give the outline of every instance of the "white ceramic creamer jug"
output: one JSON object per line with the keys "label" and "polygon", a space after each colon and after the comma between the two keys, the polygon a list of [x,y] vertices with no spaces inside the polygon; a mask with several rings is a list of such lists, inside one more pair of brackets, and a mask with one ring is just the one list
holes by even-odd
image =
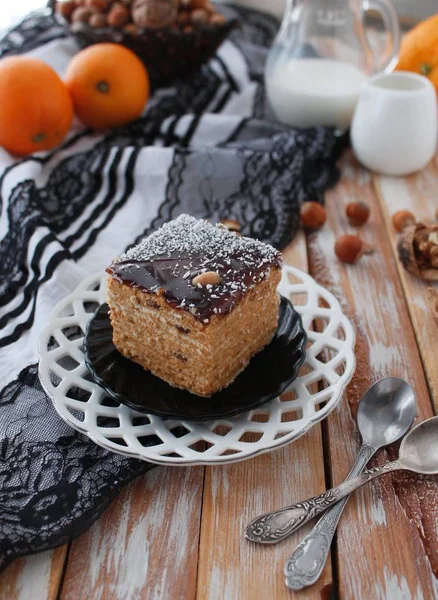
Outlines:
{"label": "white ceramic creamer jug", "polygon": [[359,161],[368,168],[377,172],[390,175],[404,175],[423,169],[434,155],[437,147],[438,131],[437,105],[436,92],[432,84],[426,77],[409,72],[397,71],[390,74],[381,74],[371,78],[363,88],[353,119],[351,130],[352,146]]}

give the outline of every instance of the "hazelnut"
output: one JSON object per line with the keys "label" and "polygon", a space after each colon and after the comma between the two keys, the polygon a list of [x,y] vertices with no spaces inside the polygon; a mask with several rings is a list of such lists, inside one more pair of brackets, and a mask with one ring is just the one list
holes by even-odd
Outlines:
{"label": "hazelnut", "polygon": [[335,253],[339,260],[346,263],[352,264],[358,261],[362,256],[367,248],[362,239],[357,236],[348,234],[340,237],[335,244]]}
{"label": "hazelnut", "polygon": [[430,251],[430,259],[431,267],[434,268],[438,269],[438,246],[434,246]]}
{"label": "hazelnut", "polygon": [[105,12],[107,9],[109,5],[109,0],[85,0],[85,6],[91,9],[92,11],[97,12]]}
{"label": "hazelnut", "polygon": [[210,16],[210,24],[217,26],[221,26],[221,25],[225,24],[226,20],[225,16],[219,13],[215,13]]}
{"label": "hazelnut", "polygon": [[221,225],[230,231],[239,233],[241,229],[241,227],[240,223],[237,220],[233,219],[224,219],[220,221]]}
{"label": "hazelnut", "polygon": [[200,286],[204,287],[208,285],[216,285],[220,284],[222,280],[219,274],[213,271],[209,271],[200,274],[194,277],[192,281],[192,285],[196,287],[196,286],[200,285]]}
{"label": "hazelnut", "polygon": [[368,221],[370,213],[370,209],[366,203],[362,202],[352,202],[347,205],[346,210],[346,215],[351,225],[356,226],[360,226],[364,224]]}
{"label": "hazelnut", "polygon": [[88,23],[91,13],[90,9],[85,7],[77,7],[73,12],[71,18],[72,23],[80,23],[78,22]]}
{"label": "hazelnut", "polygon": [[134,37],[138,35],[138,30],[136,26],[133,23],[129,23],[123,27],[123,32],[126,34]]}
{"label": "hazelnut", "polygon": [[200,9],[205,9],[207,4],[207,0],[191,0],[191,1],[190,5],[193,10]]}
{"label": "hazelnut", "polygon": [[70,19],[77,6],[75,2],[71,0],[66,0],[68,1],[58,1],[56,4],[56,12],[61,15],[67,20],[71,20]]}
{"label": "hazelnut", "polygon": [[206,11],[202,9],[195,9],[191,14],[191,22],[196,25],[200,25],[204,24],[208,22],[208,15]]}
{"label": "hazelnut", "polygon": [[395,229],[399,232],[403,231],[407,227],[415,224],[416,220],[414,216],[410,211],[404,210],[400,210],[393,214],[392,219],[393,225]]}
{"label": "hazelnut", "polygon": [[90,16],[89,21],[89,25],[94,28],[103,28],[108,26],[108,23],[106,15],[99,13],[94,13]]}
{"label": "hazelnut", "polygon": [[171,26],[177,17],[177,5],[176,0],[135,0],[132,6],[132,18],[135,25],[140,28],[161,29]]}
{"label": "hazelnut", "polygon": [[326,212],[324,207],[320,203],[313,201],[308,202],[304,202],[301,208],[300,212],[301,220],[303,225],[306,229],[315,230],[319,229],[323,226],[326,221]]}
{"label": "hazelnut", "polygon": [[109,13],[107,18],[108,20],[108,24],[112,27],[123,27],[129,20],[129,13],[127,8],[120,3],[117,2],[112,5]]}

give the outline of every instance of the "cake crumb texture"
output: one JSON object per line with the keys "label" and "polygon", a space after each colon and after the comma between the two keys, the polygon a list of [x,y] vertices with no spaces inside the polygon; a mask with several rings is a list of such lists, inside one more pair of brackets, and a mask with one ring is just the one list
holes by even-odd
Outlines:
{"label": "cake crumb texture", "polygon": [[173,386],[207,397],[228,386],[246,366],[251,358],[271,341],[277,327],[279,300],[277,289],[281,276],[281,256],[274,248],[250,238],[244,238],[224,228],[182,214],[178,219],[166,225],[110,265],[107,292],[114,343],[121,353]]}

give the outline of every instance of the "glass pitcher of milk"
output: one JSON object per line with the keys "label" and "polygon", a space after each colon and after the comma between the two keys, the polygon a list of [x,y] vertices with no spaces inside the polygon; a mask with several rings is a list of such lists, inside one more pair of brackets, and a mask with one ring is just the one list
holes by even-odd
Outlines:
{"label": "glass pitcher of milk", "polygon": [[[349,127],[362,85],[371,74],[392,70],[397,61],[400,41],[400,33],[397,15],[390,0],[287,0],[286,10],[281,27],[268,57],[265,72],[265,82],[268,99],[276,116],[280,121],[296,127],[308,127],[318,125],[331,126],[343,130]],[[387,30],[387,43],[381,57],[375,57],[368,42],[364,24],[364,17],[367,10],[376,10],[380,12]]]}

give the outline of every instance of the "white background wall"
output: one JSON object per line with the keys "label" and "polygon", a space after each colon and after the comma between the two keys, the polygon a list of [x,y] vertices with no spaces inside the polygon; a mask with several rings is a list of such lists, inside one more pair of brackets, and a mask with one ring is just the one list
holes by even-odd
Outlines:
{"label": "white background wall", "polygon": [[17,21],[27,13],[37,8],[39,8],[45,4],[43,0],[0,0],[0,30],[8,27]]}

